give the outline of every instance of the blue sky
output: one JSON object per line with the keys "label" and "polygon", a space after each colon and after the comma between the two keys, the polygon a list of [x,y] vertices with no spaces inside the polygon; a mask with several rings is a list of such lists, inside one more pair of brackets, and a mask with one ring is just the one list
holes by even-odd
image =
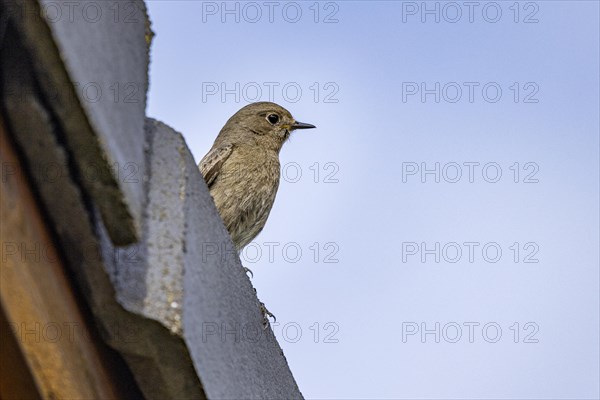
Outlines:
{"label": "blue sky", "polygon": [[272,100],[287,108],[298,120],[315,124],[319,129],[296,132],[280,153],[284,176],[266,229],[242,255],[243,263],[253,270],[258,296],[279,319],[274,329],[304,396],[315,398],[598,398],[599,394],[599,5],[593,1],[479,2],[471,9],[463,2],[342,1],[338,2],[274,2],[271,9],[263,2],[236,2],[148,1],[154,32],[148,113],[182,132],[197,161],[206,153],[226,120],[249,101]]}

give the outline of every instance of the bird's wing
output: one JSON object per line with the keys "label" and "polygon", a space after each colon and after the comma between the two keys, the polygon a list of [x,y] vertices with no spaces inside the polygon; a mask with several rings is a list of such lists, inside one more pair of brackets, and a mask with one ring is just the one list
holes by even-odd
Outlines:
{"label": "bird's wing", "polygon": [[199,168],[209,188],[216,178],[222,166],[222,165],[232,152],[234,146],[230,144],[228,145],[224,145],[220,147],[215,148],[210,151],[205,156],[199,163]]}

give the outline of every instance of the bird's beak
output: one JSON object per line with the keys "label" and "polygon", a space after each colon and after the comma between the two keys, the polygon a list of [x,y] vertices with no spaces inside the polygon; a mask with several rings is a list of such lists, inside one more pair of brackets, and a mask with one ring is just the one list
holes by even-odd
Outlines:
{"label": "bird's beak", "polygon": [[309,129],[316,128],[316,126],[311,124],[295,121],[293,125],[291,125],[291,129],[293,130],[298,129]]}

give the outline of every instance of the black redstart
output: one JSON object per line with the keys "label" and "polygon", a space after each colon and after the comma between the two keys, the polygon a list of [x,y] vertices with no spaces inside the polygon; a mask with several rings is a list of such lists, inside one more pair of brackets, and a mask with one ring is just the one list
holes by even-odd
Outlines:
{"label": "black redstart", "polygon": [[211,149],[199,163],[199,167],[221,216],[238,252],[256,237],[264,227],[274,202],[279,185],[280,175],[279,152],[293,130],[315,128],[313,125],[296,121],[288,111],[275,103],[265,102],[248,104],[232,116],[221,130]]}

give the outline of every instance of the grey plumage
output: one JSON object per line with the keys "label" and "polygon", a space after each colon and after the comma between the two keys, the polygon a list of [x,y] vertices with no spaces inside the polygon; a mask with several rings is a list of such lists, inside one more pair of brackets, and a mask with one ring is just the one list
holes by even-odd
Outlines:
{"label": "grey plumage", "polygon": [[279,152],[293,130],[314,128],[313,125],[297,122],[287,110],[277,104],[269,102],[260,102],[245,106],[230,118],[220,132],[211,149],[199,163],[199,167],[226,227],[238,251],[253,240],[262,230],[266,222],[274,202],[279,184],[280,174]]}

